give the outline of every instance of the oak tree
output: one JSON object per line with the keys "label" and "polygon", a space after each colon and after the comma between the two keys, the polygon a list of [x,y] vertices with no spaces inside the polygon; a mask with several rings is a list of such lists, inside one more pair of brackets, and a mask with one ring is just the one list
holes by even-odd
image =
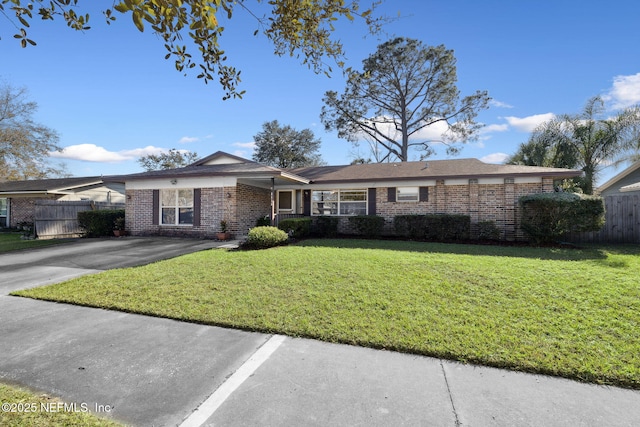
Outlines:
{"label": "oak tree", "polygon": [[282,126],[276,120],[263,123],[263,130],[253,137],[256,145],[252,160],[271,166],[281,168],[294,168],[312,166],[316,166],[324,164],[318,151],[322,142],[316,138],[311,130],[305,129],[298,131],[288,125]]}
{"label": "oak tree", "polygon": [[49,152],[61,150],[58,145],[59,137],[55,130],[34,121],[33,116],[37,110],[37,103],[29,100],[26,88],[15,88],[7,84],[0,84],[0,181],[9,180],[35,179],[68,175],[63,165],[53,165],[49,163]]}
{"label": "oak tree", "polygon": [[138,163],[147,171],[152,171],[178,168],[186,166],[194,162],[198,159],[197,153],[184,150],[171,149],[167,152],[158,154],[150,154],[139,158]]}
{"label": "oak tree", "polygon": [[[257,0],[251,3],[246,0],[125,0],[114,3],[114,7],[102,10],[107,23],[114,21],[118,13],[130,15],[133,23],[140,32],[148,27],[162,39],[167,52],[165,58],[174,58],[177,71],[184,72],[193,68],[198,68],[197,77],[203,79],[206,83],[217,78],[225,93],[223,99],[241,97],[244,92],[239,90],[240,71],[227,63],[227,58],[221,42],[224,30],[238,9],[255,19],[257,28],[254,35],[261,31],[274,45],[274,54],[281,56],[286,54],[297,57],[316,72],[330,72],[331,68],[326,62],[326,57],[342,67],[344,54],[342,43],[332,37],[335,21],[341,18],[352,21],[356,18],[363,19],[371,32],[377,32],[384,19],[374,17],[373,11],[381,0],[376,0],[367,8],[361,8],[359,0],[309,0],[301,1],[279,0]],[[63,19],[69,28],[82,31],[89,30],[90,14],[82,12],[81,6],[87,4],[87,0],[0,0],[0,14],[9,19],[18,32],[14,36],[24,47],[37,44],[29,36],[27,31],[36,15],[43,20]],[[190,39],[190,46],[183,39]],[[199,53],[192,57],[194,50]]]}

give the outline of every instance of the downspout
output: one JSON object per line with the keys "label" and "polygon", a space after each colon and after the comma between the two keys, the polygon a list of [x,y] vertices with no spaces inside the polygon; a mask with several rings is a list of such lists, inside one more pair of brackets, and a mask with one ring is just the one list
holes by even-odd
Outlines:
{"label": "downspout", "polygon": [[271,177],[271,195],[270,206],[271,210],[270,215],[271,224],[273,225],[275,220],[275,178]]}

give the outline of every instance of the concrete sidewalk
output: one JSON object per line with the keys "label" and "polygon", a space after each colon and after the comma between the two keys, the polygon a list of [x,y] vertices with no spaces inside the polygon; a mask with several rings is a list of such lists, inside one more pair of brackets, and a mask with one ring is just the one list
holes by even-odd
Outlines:
{"label": "concrete sidewalk", "polygon": [[[640,392],[580,383],[563,379],[468,365],[419,356],[185,323],[171,320],[27,299],[0,295],[0,381],[24,386],[59,397],[68,402],[84,403],[101,415],[137,426],[247,425],[274,426],[290,425],[475,426],[640,426]],[[26,282],[6,284],[7,255],[0,255],[1,288],[29,287]],[[69,268],[66,257],[56,262],[40,253],[39,258],[50,267]],[[75,268],[97,272],[88,264],[82,263]],[[127,258],[123,241],[118,253]],[[41,283],[45,278],[33,276],[29,279]],[[134,251],[139,251],[148,243],[141,243]]]}

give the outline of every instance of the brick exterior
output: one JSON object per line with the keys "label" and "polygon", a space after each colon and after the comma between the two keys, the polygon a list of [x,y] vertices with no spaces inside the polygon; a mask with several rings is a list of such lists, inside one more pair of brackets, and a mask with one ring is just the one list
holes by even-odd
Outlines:
{"label": "brick exterior", "polygon": [[255,226],[257,219],[270,213],[270,190],[241,184],[236,187],[201,188],[200,209],[200,226],[185,225],[173,226],[153,224],[153,190],[126,190],[125,222],[127,230],[130,234],[139,236],[150,235],[214,238],[220,230],[220,223],[223,219],[227,221],[228,227],[227,231],[237,236],[247,235],[249,229]]}
{"label": "brick exterior", "polygon": [[[507,240],[521,240],[525,238],[519,227],[519,213],[518,199],[524,195],[543,192],[553,192],[553,180],[545,178],[542,183],[534,184],[516,184],[513,179],[506,179],[504,184],[479,184],[477,180],[469,180],[468,185],[445,185],[443,181],[436,181],[436,185],[429,187],[429,202],[389,202],[387,196],[387,188],[378,188],[376,192],[376,214],[385,217],[385,233],[393,234],[393,219],[395,215],[414,214],[462,214],[470,216],[472,225],[472,238],[477,231],[477,224],[482,221],[494,221],[501,233],[501,238]],[[339,232],[350,232],[347,221],[340,221]]]}
{"label": "brick exterior", "polygon": [[[501,184],[483,184],[471,178],[467,184],[446,185],[442,180],[436,181],[436,185],[428,187],[428,201],[418,202],[388,202],[388,188],[382,186],[376,189],[376,214],[385,217],[385,234],[394,233],[393,219],[396,215],[411,214],[462,214],[470,216],[472,225],[472,238],[477,234],[477,224],[482,221],[494,221],[501,233],[501,238],[507,240],[521,240],[525,238],[519,227],[519,211],[518,200],[521,196],[529,194],[554,191],[552,179],[544,178],[541,183],[520,184],[508,178]],[[257,219],[270,214],[271,198],[270,190],[239,183],[236,187],[201,188],[201,199],[200,226],[177,226],[153,225],[153,190],[126,190],[126,228],[133,235],[195,236],[206,238],[215,238],[216,233],[220,231],[220,220],[225,219],[228,223],[228,231],[238,236],[245,236],[249,229],[255,226]],[[339,223],[339,233],[352,234],[347,217],[341,217]]]}

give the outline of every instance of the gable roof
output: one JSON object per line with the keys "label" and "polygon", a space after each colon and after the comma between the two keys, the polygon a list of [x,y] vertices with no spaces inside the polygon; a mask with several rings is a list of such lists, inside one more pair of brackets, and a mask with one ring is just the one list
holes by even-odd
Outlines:
{"label": "gable roof", "polygon": [[[623,180],[630,175],[640,169],[640,161],[637,161],[627,168],[619,173],[597,188],[597,192],[601,193],[616,186],[619,182]],[[636,191],[632,189],[626,189],[626,187],[630,187],[631,186],[620,187],[620,191]],[[624,188],[625,190],[621,189]]]}
{"label": "gable roof", "polygon": [[210,177],[223,176],[230,176],[250,178],[280,178],[290,181],[294,181],[304,183],[308,183],[307,179],[284,170],[266,165],[226,153],[219,151],[185,167],[173,169],[157,170],[112,177],[108,180],[120,182],[136,180],[170,178]]}
{"label": "gable roof", "polygon": [[312,183],[358,182],[382,180],[448,179],[469,179],[493,177],[498,178],[503,178],[521,176],[546,176],[556,178],[569,178],[581,175],[583,171],[577,170],[516,165],[487,164],[477,159],[438,160],[411,162],[364,164],[337,166],[323,166],[292,169],[292,173],[308,178]]}
{"label": "gable roof", "polygon": [[65,193],[82,187],[103,184],[103,177],[94,176],[92,177],[77,177],[50,179],[29,180],[17,181],[8,181],[0,182],[0,194],[36,193]]}

